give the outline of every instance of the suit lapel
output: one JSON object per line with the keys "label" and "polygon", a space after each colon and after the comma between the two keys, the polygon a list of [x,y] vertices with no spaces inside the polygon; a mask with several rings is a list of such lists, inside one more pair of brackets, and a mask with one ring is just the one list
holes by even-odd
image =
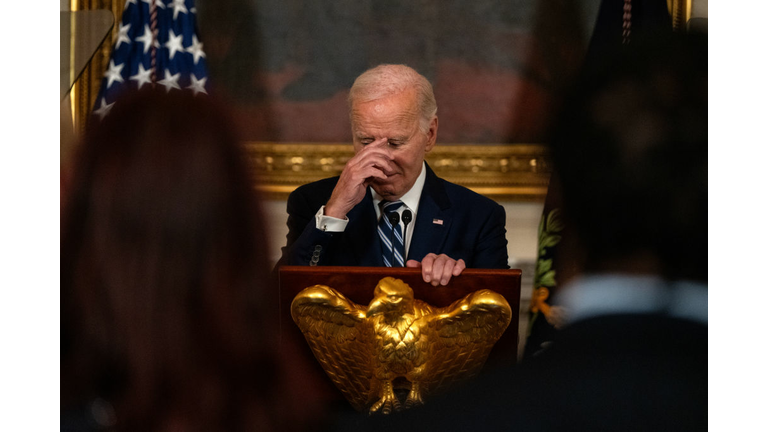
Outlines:
{"label": "suit lapel", "polygon": [[381,246],[378,234],[376,216],[373,204],[372,194],[369,188],[364,199],[349,212],[348,217],[350,221],[345,231],[345,235],[347,239],[346,243],[354,254],[351,258],[351,262],[355,262],[360,266],[384,266],[381,256]]}
{"label": "suit lapel", "polygon": [[407,259],[413,259],[420,261],[429,253],[440,253],[447,237],[451,225],[453,212],[450,201],[441,181],[426,164],[427,173],[424,186],[420,200],[412,239]]}

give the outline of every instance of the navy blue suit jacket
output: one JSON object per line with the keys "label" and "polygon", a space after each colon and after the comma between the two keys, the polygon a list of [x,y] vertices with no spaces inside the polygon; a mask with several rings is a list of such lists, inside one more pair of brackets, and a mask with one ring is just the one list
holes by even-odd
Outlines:
{"label": "navy blue suit jacket", "polygon": [[[428,253],[445,254],[456,260],[463,259],[468,268],[508,268],[507,240],[505,227],[506,217],[504,208],[492,200],[463,187],[438,178],[430,168],[426,166],[427,173],[414,226],[407,227],[414,230],[407,259],[422,260]],[[315,215],[321,206],[326,204],[339,178],[334,177],[303,185],[290,194],[287,205],[289,232],[279,265],[310,265],[315,255],[316,265],[352,266],[383,266],[380,241],[377,231],[377,221],[370,188],[362,201],[347,214],[349,221],[344,233],[325,232],[316,228]],[[440,220],[443,224],[433,223]]]}

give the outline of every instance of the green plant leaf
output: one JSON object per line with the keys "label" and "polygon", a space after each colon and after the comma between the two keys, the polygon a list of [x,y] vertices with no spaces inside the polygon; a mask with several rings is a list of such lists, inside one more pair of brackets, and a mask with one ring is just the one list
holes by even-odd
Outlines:
{"label": "green plant leaf", "polygon": [[550,270],[541,276],[541,278],[537,281],[536,285],[539,286],[553,287],[556,285],[555,278],[555,272],[554,270]]}
{"label": "green plant leaf", "polygon": [[547,235],[542,239],[540,240],[539,249],[544,248],[551,247],[557,245],[560,241],[562,236],[558,235]]}
{"label": "green plant leaf", "polygon": [[536,270],[536,274],[539,275],[543,274],[547,272],[552,269],[552,259],[542,260],[544,259],[539,259],[537,262]]}
{"label": "green plant leaf", "polygon": [[553,209],[549,214],[547,218],[547,222],[546,227],[547,231],[552,232],[561,232],[564,228],[564,224],[561,219],[560,214],[560,209]]}

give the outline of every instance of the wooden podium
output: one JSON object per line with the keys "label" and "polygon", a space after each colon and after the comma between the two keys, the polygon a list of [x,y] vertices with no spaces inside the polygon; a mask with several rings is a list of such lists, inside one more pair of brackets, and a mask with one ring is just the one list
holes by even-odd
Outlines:
{"label": "wooden podium", "polygon": [[423,281],[420,269],[413,268],[361,267],[332,267],[284,266],[278,269],[279,302],[279,329],[280,339],[288,338],[298,342],[301,355],[306,356],[315,367],[316,371],[328,385],[327,391],[332,398],[337,394],[339,399],[343,399],[342,395],[333,385],[312,353],[298,327],[292,320],[290,308],[294,297],[305,288],[318,284],[328,286],[341,292],[350,300],[361,305],[368,305],[373,297],[373,291],[380,279],[389,276],[400,279],[410,285],[414,292],[414,297],[436,307],[444,307],[472,292],[482,289],[489,289],[503,295],[509,304],[512,311],[512,318],[509,326],[493,348],[487,361],[485,368],[506,364],[514,364],[517,359],[519,311],[520,307],[521,271],[516,269],[499,270],[491,269],[466,269],[460,276],[452,278],[448,286],[433,286]]}

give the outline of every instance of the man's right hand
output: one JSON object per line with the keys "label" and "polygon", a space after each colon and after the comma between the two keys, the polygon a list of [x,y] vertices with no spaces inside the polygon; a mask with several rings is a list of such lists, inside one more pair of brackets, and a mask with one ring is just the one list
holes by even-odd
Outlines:
{"label": "man's right hand", "polygon": [[338,182],[325,206],[325,215],[341,219],[345,218],[347,213],[364,198],[368,186],[376,178],[384,180],[387,178],[387,173],[393,173],[391,162],[393,158],[389,150],[387,138],[382,138],[365,146],[352,158],[346,164],[341,174]]}

